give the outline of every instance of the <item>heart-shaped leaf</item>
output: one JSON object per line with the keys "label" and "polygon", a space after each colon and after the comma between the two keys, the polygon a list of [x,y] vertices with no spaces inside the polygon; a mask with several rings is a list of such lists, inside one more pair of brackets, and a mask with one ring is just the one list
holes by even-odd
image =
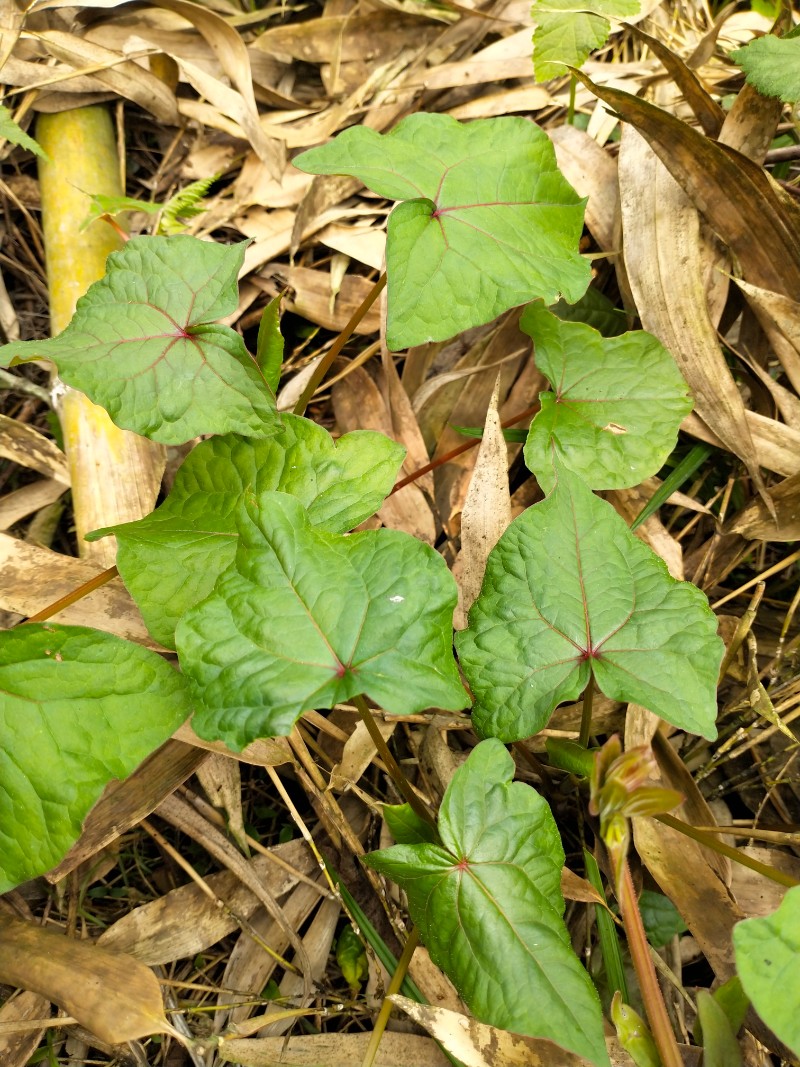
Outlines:
{"label": "heart-shaped leaf", "polygon": [[0,893],[48,870],[60,861],[80,835],[82,821],[109,781],[126,777],[191,715],[185,679],[158,655],[131,642],[88,628],[59,626],[47,623],[0,633],[0,826]]}
{"label": "heart-shaped leaf", "polygon": [[197,700],[192,726],[201,737],[222,741],[239,751],[255,738],[288,734],[298,716],[308,708],[332,708],[337,703],[364,692],[392,713],[411,714],[433,705],[456,711],[468,703],[452,654],[452,615],[457,597],[456,585],[443,559],[428,546],[399,531],[379,530],[341,536],[314,528],[305,509],[296,498],[276,491],[246,495],[236,514],[240,539],[233,565],[220,577],[211,596],[181,618],[175,634],[182,670],[194,681]]}
{"label": "heart-shaped leaf", "polygon": [[270,439],[248,439],[233,435],[209,439],[193,449],[178,471],[171,493],[161,506],[142,520],[92,532],[87,539],[93,540],[113,532],[118,538],[117,566],[153,637],[167,647],[174,647],[174,631],[179,617],[210,594],[218,577],[233,562],[238,538],[235,513],[244,493],[277,490],[294,495],[306,506],[312,523],[332,532],[344,533],[374,513],[391,489],[406,450],[386,436],[372,431],[353,431],[334,442],[327,431],[306,419],[284,414],[282,431]]}
{"label": "heart-shaped leaf", "polygon": [[639,0],[589,0],[588,4],[577,0],[535,0],[530,12],[535,23],[533,59],[536,81],[541,82],[565,75],[565,66],[581,66],[590,53],[604,44],[610,31],[609,17],[622,18],[637,14],[640,8]]}
{"label": "heart-shaped leaf", "polygon": [[166,444],[182,443],[199,434],[235,432],[250,436],[271,435],[278,427],[275,399],[258,367],[237,332],[214,321],[237,309],[237,278],[246,245],[223,246],[188,236],[135,238],[108,258],[106,275],[79,300],[71,323],[57,337],[42,341],[15,342],[0,348],[0,363],[4,365],[14,359],[50,359],[57,365],[61,379],[106,409],[116,424]]}
{"label": "heart-shaped leaf", "polygon": [[733,929],[733,940],[737,970],[744,990],[761,1018],[796,1055],[800,1058],[800,985],[797,980],[800,957],[800,885],[788,890],[779,907],[773,914],[740,922]]}
{"label": "heart-shaped leaf", "polygon": [[711,739],[716,738],[716,685],[723,647],[704,594],[693,585],[672,579],[663,561],[633,535],[611,505],[595,496],[575,474],[560,466],[556,487],[546,500],[528,509],[509,526],[489,557],[482,590],[469,615],[469,628],[455,637],[460,659],[476,701],[472,719],[478,732],[512,742],[541,731],[558,703],[576,699],[593,678],[609,698],[641,704],[672,724]]}
{"label": "heart-shaped leaf", "polygon": [[474,1015],[483,1022],[521,1034],[546,1037],[598,1064],[608,1064],[599,1000],[590,979],[573,952],[563,918],[564,902],[559,888],[564,857],[558,830],[547,803],[528,785],[513,782],[514,762],[498,740],[481,742],[453,776],[442,803],[438,823],[441,843],[401,844],[366,856],[364,861],[394,880],[407,894],[410,914],[434,962],[447,974]]}
{"label": "heart-shaped leaf", "polygon": [[548,493],[555,481],[555,456],[580,476],[593,489],[627,488],[656,473],[674,448],[680,423],[693,407],[685,383],[671,355],[654,336],[641,330],[606,339],[585,323],[562,321],[541,305],[532,305],[523,312],[520,327],[534,339],[536,364],[554,386],[555,392],[540,393],[541,409],[531,425],[524,452],[526,464]]}
{"label": "heart-shaped leaf", "polygon": [[730,58],[742,68],[746,75],[746,80],[765,96],[777,97],[788,104],[800,100],[800,33],[797,26],[781,38],[768,34],[751,41],[747,45],[732,52]]}
{"label": "heart-shaped leaf", "polygon": [[558,170],[551,141],[533,122],[512,116],[463,124],[448,116],[419,113],[404,119],[386,136],[360,125],[346,130],[327,145],[304,152],[293,161],[299,169],[316,174],[350,174],[384,197],[403,200],[389,218],[386,254],[388,281],[387,345],[394,350],[443,339],[489,321],[506,310],[541,296],[549,304],[562,295],[571,302],[583,295],[590,278],[589,264],[577,253],[583,220],[583,203]]}

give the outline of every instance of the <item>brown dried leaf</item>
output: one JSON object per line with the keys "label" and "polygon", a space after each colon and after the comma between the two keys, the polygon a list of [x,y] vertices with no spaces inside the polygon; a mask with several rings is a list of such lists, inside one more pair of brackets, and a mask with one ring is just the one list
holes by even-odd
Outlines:
{"label": "brown dried leaf", "polygon": [[724,533],[735,533],[750,539],[786,542],[800,540],[800,472],[769,488],[775,514],[774,518],[761,500],[753,500],[724,527]]}
{"label": "brown dried leaf", "polygon": [[242,804],[241,774],[238,761],[217,753],[210,753],[198,767],[195,774],[211,805],[224,813],[228,831],[246,855],[248,850]]}
{"label": "brown dried leaf", "polygon": [[55,883],[150,814],[159,804],[201,766],[207,756],[204,751],[171,739],[153,753],[125,780],[111,782],[86,817],[80,837],[57,866],[45,875],[51,883]]}
{"label": "brown dried leaf", "polygon": [[209,741],[198,736],[191,727],[191,721],[183,724],[173,735],[174,739],[205,750],[223,755],[230,759],[236,760],[258,766],[273,767],[292,761],[293,757],[287,739],[283,737],[259,739],[249,744],[242,752],[233,752],[220,741]]}
{"label": "brown dried leaf", "polygon": [[[331,276],[329,272],[300,267],[290,267],[280,273],[291,288],[284,299],[285,308],[336,333],[341,331],[373,287],[373,283],[358,275],[350,274],[345,276],[338,294],[332,299]],[[380,329],[380,310],[374,304],[355,328],[357,334],[375,334]]]}
{"label": "brown dried leaf", "polygon": [[58,481],[65,487],[69,487],[70,481],[65,454],[52,441],[27,424],[0,414],[0,457],[10,460]]}
{"label": "brown dried leaf", "polygon": [[[22,991],[17,996],[8,998],[0,1008],[0,1062],[6,1067],[26,1067],[32,1055],[39,1045],[46,1031],[47,1024],[30,1029],[31,1024],[38,1020],[48,1020],[52,1011],[50,1001],[39,994],[28,991]],[[19,1030],[15,1032],[15,1026],[19,1026]]]}
{"label": "brown dried leaf", "polygon": [[758,486],[761,482],[758,462],[746,419],[743,401],[723,356],[715,330],[709,318],[703,281],[704,250],[701,244],[699,221],[695,208],[643,138],[630,128],[624,129],[619,164],[620,190],[626,272],[643,326],[665,344],[683,373],[695,399],[697,413],[731,452],[741,457]]}
{"label": "brown dried leaf", "polygon": [[[172,890],[160,898],[134,909],[126,914],[103,933],[98,943],[116,952],[127,953],[153,966],[195,956],[237,929],[237,918],[247,920],[258,910],[258,898],[229,870],[207,876],[205,882],[211,895],[192,882]],[[314,856],[303,841],[295,840],[270,848],[267,855],[258,855],[248,862],[251,869],[276,898],[283,897],[301,880],[318,872]]]}
{"label": "brown dried leaf", "polygon": [[[221,1061],[249,1067],[309,1067],[351,1067],[362,1062],[371,1038],[371,1033],[344,1033],[340,1032],[284,1038],[278,1037],[255,1039],[227,1039],[217,1052]],[[450,1063],[431,1038],[403,1033],[386,1032],[383,1036],[373,1063],[374,1067],[448,1067]]]}
{"label": "brown dried leaf", "polygon": [[378,10],[362,14],[351,14],[317,18],[302,22],[296,22],[264,31],[253,43],[254,48],[285,59],[294,59],[309,63],[328,64],[336,53],[341,64],[361,60],[374,65],[397,53],[400,49],[432,40],[440,31],[439,27],[416,16],[393,11]]}
{"label": "brown dried leaf", "polygon": [[800,304],[789,297],[754,286],[741,279],[733,279],[744,294],[769,340],[789,379],[796,392],[800,393]]}
{"label": "brown dried leaf", "polygon": [[120,96],[132,101],[151,113],[159,122],[169,125],[180,125],[180,118],[175,97],[165,84],[138,64],[129,60],[121,53],[59,30],[43,30],[37,35],[51,55],[67,63],[79,73],[84,69],[92,68],[92,76],[98,82]]}
{"label": "brown dried leaf", "polygon": [[576,1054],[563,1049],[551,1040],[526,1036],[505,1031],[444,1008],[419,1004],[403,996],[396,994],[388,998],[434,1037],[447,1052],[466,1067],[588,1067],[588,1062]]}
{"label": "brown dried leaf", "polygon": [[62,482],[54,479],[42,479],[0,497],[0,531],[8,529],[29,515],[51,504],[66,492],[68,487]]}
{"label": "brown dried leaf", "polygon": [[[25,617],[30,617],[98,575],[98,568],[94,564],[31,545],[0,532],[0,572],[4,576],[0,588],[0,608]],[[157,650],[162,647],[151,638],[145,627],[138,609],[120,580],[116,578],[52,617],[54,622],[82,625],[107,631]]]}
{"label": "brown dried leaf", "polygon": [[463,629],[467,624],[467,613],[480,592],[488,556],[511,521],[511,506],[508,473],[508,449],[503,433],[498,409],[501,380],[498,374],[487,412],[483,436],[472,472],[462,512],[460,565],[458,569],[459,597],[456,628]]}
{"label": "brown dried leaf", "polygon": [[17,919],[3,911],[0,915],[0,979],[3,983],[38,993],[60,1006],[100,1039],[113,1045],[161,1032],[175,1032],[165,1018],[159,982],[151,970],[130,956],[112,952]]}

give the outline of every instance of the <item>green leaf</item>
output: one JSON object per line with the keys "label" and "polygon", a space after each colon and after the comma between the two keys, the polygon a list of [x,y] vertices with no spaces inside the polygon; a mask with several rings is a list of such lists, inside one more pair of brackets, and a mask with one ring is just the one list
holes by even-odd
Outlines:
{"label": "green leaf", "polygon": [[434,827],[418,815],[409,804],[405,803],[400,805],[383,805],[382,813],[392,836],[397,844],[439,843],[438,836]]}
{"label": "green leaf", "polygon": [[53,360],[63,381],[87,394],[96,403],[104,407],[117,425],[170,445],[184,442],[199,434],[236,432],[248,436],[266,436],[276,431],[278,424],[274,397],[238,333],[214,320],[233,312],[237,305],[237,275],[243,260],[245,243],[227,247],[188,236],[134,238],[107,259],[107,273],[79,300],[73,320],[61,334],[49,340],[11,343],[0,348],[0,363],[7,364],[12,358]]}
{"label": "green leaf", "polygon": [[13,120],[11,111],[6,107],[0,104],[0,138],[34,153],[41,158],[48,159],[47,155],[35,139],[30,136]]}
{"label": "green leaf", "polygon": [[800,1057],[800,983],[796,980],[800,969],[800,885],[788,890],[777,910],[769,916],[744,920],[734,927],[733,940],[737,970],[745,991],[759,1015],[780,1040],[789,1047],[796,1056]]}
{"label": "green leaf", "polygon": [[685,383],[671,355],[653,335],[639,330],[608,339],[584,323],[562,321],[541,305],[532,305],[523,312],[520,327],[534,339],[536,364],[554,386],[555,392],[540,393],[541,409],[531,425],[524,452],[526,465],[533,471],[545,491],[550,491],[554,482],[554,456],[576,472],[592,488],[603,489],[632,487],[658,471],[674,448],[680,423],[693,407]]}
{"label": "green leaf", "polygon": [[389,217],[387,244],[388,301],[387,344],[395,351],[428,341],[444,340],[464,330],[490,321],[502,312],[541,296],[549,304],[561,294],[573,302],[588,288],[590,265],[577,253],[585,205],[557,169],[554,150],[546,134],[532,122],[512,116],[463,124],[448,116],[419,113],[404,119],[386,136],[360,125],[346,130],[327,145],[304,152],[293,161],[299,169],[316,174],[350,174],[383,197],[404,200]]}
{"label": "green leaf", "polygon": [[703,1067],[742,1067],[742,1052],[730,1023],[724,1010],[707,990],[702,989],[697,992],[697,1003],[698,1017],[702,1027],[703,1055]]}
{"label": "green leaf", "polygon": [[670,899],[661,893],[650,890],[643,890],[639,899],[639,906],[647,939],[654,948],[661,948],[671,941],[673,937],[687,931],[687,926],[677,909]]}
{"label": "green leaf", "polygon": [[276,489],[293,495],[308,508],[310,522],[337,534],[351,529],[375,512],[391,489],[405,454],[404,447],[373,431],[357,431],[344,435],[335,443],[328,432],[308,420],[291,415],[283,415],[283,429],[273,438],[252,440],[233,435],[214,438],[196,446],[179,469],[170,495],[160,507],[141,520],[89,533],[89,541],[113,532],[118,538],[117,566],[153,637],[167,647],[174,647],[174,633],[179,617],[210,594],[217,579],[233,561],[238,540],[235,513],[244,494]]}
{"label": "green leaf", "polygon": [[724,646],[716,634],[717,623],[703,593],[693,585],[672,579],[663,561],[632,534],[610,504],[593,495],[577,475],[561,467],[556,487],[548,498],[528,509],[509,526],[489,557],[481,594],[469,613],[469,628],[455,637],[460,659],[476,701],[472,720],[479,734],[513,742],[543,729],[557,703],[578,698],[593,676],[602,692],[613,699],[641,704],[676,726],[712,739],[716,736],[716,682]]}
{"label": "green leaf", "polygon": [[580,67],[592,51],[604,45],[610,31],[609,17],[622,18],[639,13],[639,0],[591,0],[586,5],[577,0],[535,0],[530,13],[536,25],[533,39],[534,47],[533,55],[536,80],[540,82],[564,76],[566,66]]}
{"label": "green leaf", "polygon": [[383,530],[336,536],[314,527],[299,500],[279,492],[264,492],[246,495],[236,514],[240,537],[233,565],[220,577],[211,596],[182,617],[175,632],[181,667],[194,683],[197,700],[193,728],[204,738],[221,740],[237,751],[258,737],[288,734],[298,716],[308,708],[328,708],[363,692],[392,713],[413,714],[431,706],[457,711],[468,703],[452,654],[452,615],[457,597],[456,585],[441,555],[403,532]]}
{"label": "green leaf", "polygon": [[747,45],[732,52],[730,57],[746,73],[746,81],[766,96],[777,97],[788,104],[800,100],[800,35],[797,28],[780,38],[773,35],[766,35],[752,41]]}
{"label": "green leaf", "polygon": [[139,200],[125,196],[112,196],[101,194],[92,194],[90,204],[90,210],[80,227],[80,232],[84,231],[95,221],[104,215],[115,216],[126,211],[139,211],[149,214],[157,214],[163,206],[159,203]]}
{"label": "green leaf", "polygon": [[572,322],[582,322],[596,330],[605,337],[618,336],[626,331],[627,323],[627,316],[625,312],[617,308],[608,297],[594,286],[590,286],[585,293],[577,302],[570,304],[562,299],[548,309],[560,319]]}
{"label": "green leaf", "polygon": [[204,199],[211,186],[219,180],[220,174],[213,174],[208,177],[194,181],[176,192],[163,206],[163,210],[158,229],[160,234],[171,235],[183,232],[186,227],[185,222],[202,214],[208,207]]}
{"label": "green leaf", "polygon": [[472,1013],[481,1021],[513,1032],[549,1038],[598,1064],[608,1064],[599,1001],[589,977],[573,953],[563,917],[560,877],[564,858],[559,833],[546,802],[530,786],[513,782],[514,762],[499,742],[491,740],[479,744],[452,778],[441,807],[438,826],[443,845],[425,844],[400,845],[365,856],[365,862],[394,880],[407,894],[410,913],[434,962],[448,975]]}
{"label": "green leaf", "polygon": [[0,894],[58,864],[80,835],[82,821],[109,781],[125,778],[191,714],[184,679],[165,661],[147,649],[98,630],[44,623],[0,633],[0,833]]}
{"label": "green leaf", "polygon": [[336,943],[336,959],[345,979],[353,990],[358,990],[369,972],[367,957],[363,944],[350,923],[346,923]]}
{"label": "green leaf", "polygon": [[284,352],[284,341],[280,328],[281,295],[272,299],[265,307],[260,322],[257,340],[256,361],[271,389],[276,393],[279,385]]}

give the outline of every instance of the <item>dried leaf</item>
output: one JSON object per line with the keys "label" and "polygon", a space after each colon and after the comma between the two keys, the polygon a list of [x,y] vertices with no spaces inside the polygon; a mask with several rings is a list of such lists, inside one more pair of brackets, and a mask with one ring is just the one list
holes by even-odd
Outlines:
{"label": "dried leaf", "polygon": [[66,487],[71,485],[65,455],[52,441],[27,424],[0,414],[0,456],[54,479]]}
{"label": "dried leaf", "polygon": [[0,915],[0,982],[37,992],[57,1004],[103,1041],[113,1045],[160,1032],[173,1032],[164,1015],[160,986],[152,971],[132,957],[112,952],[14,918],[4,911]]}
{"label": "dried leaf", "polygon": [[[217,1052],[223,1062],[239,1064],[243,1067],[309,1067],[349,1067],[362,1062],[371,1038],[371,1033],[333,1033],[285,1038],[279,1037],[256,1039],[227,1039]],[[383,1036],[373,1063],[374,1067],[448,1067],[449,1062],[432,1039],[411,1034],[386,1032]]]}
{"label": "dried leaf", "polygon": [[[46,1031],[46,1023],[52,1012],[50,1001],[39,994],[28,991],[21,991],[17,996],[8,998],[0,1008],[0,1061],[6,1067],[26,1067],[32,1055],[39,1045]],[[32,1029],[28,1028],[36,1020],[43,1020],[45,1024]],[[19,1030],[15,1032],[15,1026],[19,1026]]]}

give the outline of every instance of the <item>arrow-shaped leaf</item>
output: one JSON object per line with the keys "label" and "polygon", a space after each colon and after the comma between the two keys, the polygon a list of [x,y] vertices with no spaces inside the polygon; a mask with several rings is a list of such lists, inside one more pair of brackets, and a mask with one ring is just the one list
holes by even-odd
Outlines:
{"label": "arrow-shaped leaf", "polygon": [[109,780],[125,778],[191,714],[185,679],[158,655],[131,642],[89,628],[32,624],[0,634],[0,823],[0,894],[56,865],[80,835],[82,821]]}
{"label": "arrow-shaped leaf", "polygon": [[261,372],[235,331],[214,321],[237,309],[237,278],[246,245],[223,246],[188,236],[135,238],[108,258],[106,275],[79,300],[72,322],[57,337],[42,341],[17,342],[0,348],[0,363],[41,358],[54,361],[64,382],[87,394],[91,400],[105,408],[117,425],[167,444],[182,443],[199,434],[235,432],[249,436],[268,436],[278,428],[275,400]]}
{"label": "arrow-shaped leaf", "polygon": [[196,446],[179,469],[170,495],[160,507],[142,520],[92,532],[89,541],[113,532],[118,538],[117,565],[124,582],[134,598],[153,637],[167,647],[174,647],[174,631],[179,617],[210,594],[217,579],[234,559],[238,537],[235,514],[245,491],[277,490],[296,496],[308,509],[310,522],[332,532],[344,533],[374,513],[391,489],[406,450],[381,433],[357,430],[334,441],[328,432],[306,419],[284,414],[282,430],[273,438],[252,440],[233,435],[213,438]]}
{"label": "arrow-shaped leaf", "polygon": [[692,407],[685,383],[670,354],[654,336],[641,330],[606,339],[588,325],[561,320],[541,305],[532,305],[523,312],[520,327],[534,339],[536,365],[553,384],[554,392],[540,394],[541,409],[532,423],[525,447],[525,462],[547,492],[554,486],[554,456],[579,475],[592,489],[632,487],[658,471],[675,445],[679,424]]}
{"label": "arrow-shaped leaf", "polygon": [[532,18],[536,24],[533,55],[536,80],[540,82],[565,75],[565,65],[580,67],[590,53],[604,44],[610,31],[609,17],[622,18],[639,13],[639,0],[589,0],[588,4],[576,0],[535,0],[531,10]]}
{"label": "arrow-shaped leaf", "polygon": [[433,705],[456,711],[468,703],[452,654],[452,615],[457,597],[456,585],[442,557],[423,543],[400,531],[378,530],[342,536],[315,529],[299,500],[279,492],[263,492],[256,497],[248,493],[237,511],[239,543],[233,565],[219,578],[213,594],[181,618],[175,634],[182,670],[193,680],[198,701],[192,725],[201,737],[218,740],[239,751],[255,738],[288,734],[298,716],[306,709],[327,708],[364,692],[392,713],[411,714]]}
{"label": "arrow-shaped leaf", "polygon": [[387,240],[388,307],[387,344],[396,350],[432,340],[442,340],[489,321],[506,310],[541,296],[549,305],[561,294],[571,303],[580,297],[589,283],[589,265],[577,252],[583,220],[583,203],[558,170],[550,139],[535,123],[511,116],[462,124],[449,116],[419,113],[404,119],[386,136],[360,125],[346,130],[328,144],[303,153],[293,161],[299,169],[315,174],[350,174],[383,197],[404,200],[390,215]]}
{"label": "arrow-shaped leaf", "polygon": [[474,1015],[481,1021],[517,1033],[549,1038],[598,1064],[608,1064],[599,1001],[591,981],[572,950],[563,916],[564,904],[559,885],[564,856],[558,831],[547,803],[530,786],[513,782],[514,762],[501,743],[493,739],[480,743],[455,773],[443,800],[437,824],[442,843],[403,844],[365,856],[365,862],[393,879],[407,894],[410,914],[434,962],[447,974]]}
{"label": "arrow-shaped leaf", "polygon": [[593,495],[579,477],[561,466],[556,487],[546,500],[528,509],[511,524],[490,555],[481,594],[469,613],[469,628],[456,636],[459,657],[476,700],[473,721],[478,732],[512,742],[541,731],[559,702],[576,699],[592,678],[609,698],[639,703],[673,724],[711,739],[716,736],[716,682],[724,646],[716,634],[716,620],[699,588],[672,579],[663,561],[631,533],[611,505]]}

